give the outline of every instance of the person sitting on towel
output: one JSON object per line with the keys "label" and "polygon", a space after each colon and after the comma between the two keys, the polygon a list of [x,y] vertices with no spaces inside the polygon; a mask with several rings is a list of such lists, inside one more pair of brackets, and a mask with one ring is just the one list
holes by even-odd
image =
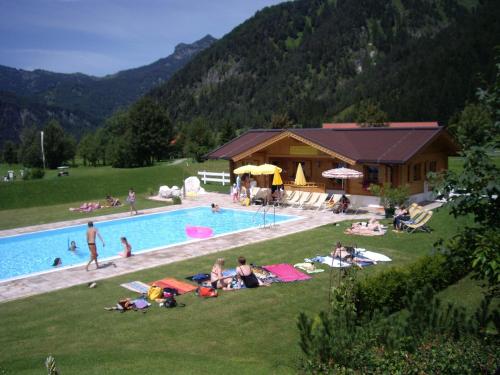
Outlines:
{"label": "person sitting on towel", "polygon": [[246,261],[245,257],[241,256],[238,259],[239,266],[236,268],[237,278],[242,281],[246,288],[255,288],[261,285],[268,285],[261,282],[255,275],[249,265],[246,265]]}
{"label": "person sitting on towel", "polygon": [[214,289],[218,289],[231,290],[231,285],[232,277],[223,277],[223,271],[222,267],[224,266],[225,260],[222,258],[218,258],[214,265],[212,269],[210,278],[211,284]]}
{"label": "person sitting on towel", "polygon": [[344,247],[342,246],[341,242],[337,242],[336,247],[334,251],[332,251],[331,255],[333,258],[337,258],[341,260],[342,261],[349,262],[353,264],[354,264],[360,268],[362,268],[361,262],[376,264],[377,264],[377,262],[367,258],[360,258],[355,256],[354,252],[349,251]]}

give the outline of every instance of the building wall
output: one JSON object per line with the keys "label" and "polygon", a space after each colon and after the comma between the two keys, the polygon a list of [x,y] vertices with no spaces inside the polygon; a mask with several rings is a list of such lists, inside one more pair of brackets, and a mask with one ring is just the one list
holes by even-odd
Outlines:
{"label": "building wall", "polygon": [[[335,191],[344,190],[349,194],[369,197],[373,195],[368,191],[367,174],[368,168],[373,167],[378,168],[378,174],[377,181],[373,181],[381,184],[390,182],[394,186],[408,185],[410,189],[410,195],[424,196],[429,188],[426,181],[427,172],[434,170],[438,172],[448,168],[448,152],[449,146],[439,139],[435,141],[424,149],[405,164],[401,165],[369,164],[359,164],[351,165],[291,138],[285,138],[246,158],[237,162],[230,162],[231,170],[246,164],[258,164],[269,163],[274,164],[282,168],[282,178],[284,182],[294,180],[298,162],[302,163],[306,181],[324,184],[327,191]],[[343,185],[341,180],[326,179],[320,174],[326,170],[341,166],[363,172],[365,177],[361,179],[344,180]],[[270,186],[273,176],[253,176],[259,186],[266,187]]]}

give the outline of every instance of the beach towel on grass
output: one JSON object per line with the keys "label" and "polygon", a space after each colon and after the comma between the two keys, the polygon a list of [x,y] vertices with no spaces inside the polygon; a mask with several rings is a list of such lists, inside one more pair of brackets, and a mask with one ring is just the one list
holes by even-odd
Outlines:
{"label": "beach towel on grass", "polygon": [[297,270],[290,264],[277,264],[273,265],[270,265],[262,267],[276,275],[282,282],[289,282],[296,281],[307,280],[311,279],[311,277]]}
{"label": "beach towel on grass", "polygon": [[[339,258],[333,258],[330,256],[327,256],[323,257],[317,257],[313,259],[321,258],[321,263],[322,263],[334,268],[347,268],[352,266],[352,262],[344,260],[340,260]],[[368,261],[363,263],[362,259],[364,258],[356,256],[360,260],[356,262],[356,264],[362,267],[370,266],[374,264],[373,263]]]}
{"label": "beach towel on grass", "polygon": [[120,285],[125,288],[132,291],[139,293],[147,293],[150,286],[147,284],[140,281],[132,281],[132,282],[121,284]]}
{"label": "beach towel on grass", "polygon": [[205,281],[210,279],[210,275],[205,273],[201,273],[186,277],[187,280],[193,281],[198,283],[199,284]]}
{"label": "beach towel on grass", "polygon": [[268,284],[276,282],[280,282],[282,281],[278,278],[271,272],[267,270],[260,266],[255,265],[251,265],[251,270],[260,281],[266,284]]}
{"label": "beach towel on grass", "polygon": [[386,262],[393,261],[388,257],[382,254],[370,251],[365,250],[367,249],[361,248],[357,248],[355,249],[356,253],[356,256],[367,258],[374,261],[379,262]]}
{"label": "beach towel on grass", "polygon": [[165,279],[158,280],[151,283],[149,284],[158,286],[162,288],[173,288],[177,289],[179,294],[182,294],[187,293],[193,291],[197,289],[197,286],[195,286],[173,278],[163,278]]}

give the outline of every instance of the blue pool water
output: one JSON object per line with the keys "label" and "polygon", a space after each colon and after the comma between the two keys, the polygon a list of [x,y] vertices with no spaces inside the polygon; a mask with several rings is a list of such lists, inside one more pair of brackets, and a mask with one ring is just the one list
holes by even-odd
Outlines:
{"label": "blue pool water", "polygon": [[[252,212],[229,209],[223,209],[218,213],[212,213],[210,207],[199,207],[162,213],[143,215],[103,222],[96,222],[95,226],[105,241],[105,248],[97,238],[99,260],[117,256],[123,249],[119,238],[125,235],[131,245],[133,254],[194,240],[186,235],[185,226],[204,226],[212,228],[215,236],[258,227],[263,223],[263,215]],[[89,261],[89,253],[86,241],[86,233],[87,225],[79,225],[55,230],[51,230],[0,238],[0,280],[6,279],[53,269],[52,264],[55,258],[62,258],[62,267],[83,264]],[[297,217],[286,215],[275,215],[276,223],[295,219]],[[68,250],[69,243],[74,240],[79,248],[74,252]],[[272,216],[266,215],[266,221],[272,220]]]}

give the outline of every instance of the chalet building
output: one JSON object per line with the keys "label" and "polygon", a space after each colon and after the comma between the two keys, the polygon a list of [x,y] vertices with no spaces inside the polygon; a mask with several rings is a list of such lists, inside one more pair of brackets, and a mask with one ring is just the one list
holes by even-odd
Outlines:
{"label": "chalet building", "polygon": [[[409,185],[412,201],[422,201],[430,198],[429,186],[426,180],[427,171],[437,172],[447,169],[449,156],[456,155],[458,148],[446,130],[435,122],[424,123],[388,123],[386,127],[368,128],[351,123],[345,124],[324,124],[323,128],[293,129],[250,130],[207,155],[208,159],[224,159],[229,160],[231,174],[234,169],[242,165],[271,163],[282,168],[281,175],[286,188],[350,194],[352,203],[361,205],[379,202],[377,198],[372,196],[368,189],[370,184],[381,184],[389,182],[394,186]],[[363,178],[346,180],[333,180],[322,177],[322,171],[345,166],[363,173]],[[304,186],[294,186],[295,173],[300,162],[308,183]],[[271,184],[272,176],[254,176],[259,186],[267,188]]]}

